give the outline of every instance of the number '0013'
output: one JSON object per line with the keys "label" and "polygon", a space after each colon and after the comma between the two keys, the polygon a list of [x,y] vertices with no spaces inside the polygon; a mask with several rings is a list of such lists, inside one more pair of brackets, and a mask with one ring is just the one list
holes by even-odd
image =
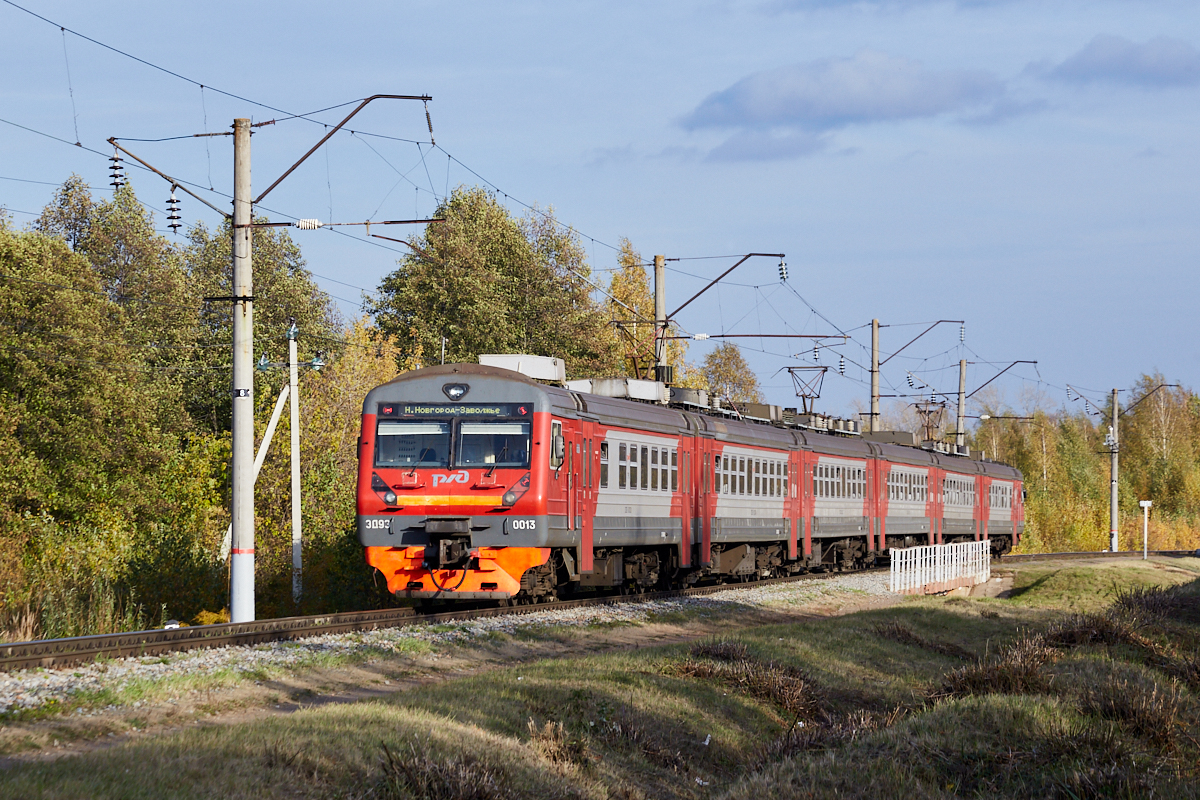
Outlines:
{"label": "number '0013'", "polygon": [[529,520],[515,519],[510,522],[510,526],[512,530],[536,530],[536,520]]}

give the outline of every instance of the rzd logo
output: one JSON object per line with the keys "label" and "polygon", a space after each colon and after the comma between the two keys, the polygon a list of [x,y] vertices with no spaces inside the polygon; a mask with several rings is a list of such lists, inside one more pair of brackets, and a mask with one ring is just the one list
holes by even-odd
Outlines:
{"label": "rzd logo", "polygon": [[461,470],[447,475],[435,474],[432,478],[432,483],[435,488],[440,484],[445,483],[455,483],[464,484],[468,483],[469,478],[469,474],[467,470]]}

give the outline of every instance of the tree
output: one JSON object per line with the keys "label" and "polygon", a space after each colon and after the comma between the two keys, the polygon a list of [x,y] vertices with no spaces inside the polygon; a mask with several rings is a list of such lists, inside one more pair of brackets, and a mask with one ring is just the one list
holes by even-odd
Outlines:
{"label": "tree", "polygon": [[490,193],[479,188],[459,188],[434,213],[446,221],[429,226],[423,234],[409,239],[413,249],[380,284],[380,298],[367,304],[380,332],[395,338],[403,358],[431,364],[439,360],[444,336],[447,361],[471,362],[484,353],[518,352],[564,358],[571,375],[614,374],[619,354],[602,310],[591,297],[590,274],[579,239],[554,221],[552,212],[531,211],[524,219],[516,220]]}
{"label": "tree", "polygon": [[757,378],[743,357],[736,345],[731,342],[724,342],[706,355],[701,368],[707,390],[716,397],[733,402],[762,402],[762,395]]}
{"label": "tree", "polygon": [[[299,341],[299,360],[311,360],[318,350],[335,351],[340,340],[341,326],[339,316],[329,297],[316,285],[299,249],[284,228],[257,228],[253,235],[255,356],[265,355],[268,361],[287,361],[286,333],[293,318],[303,334]],[[212,432],[229,431],[231,423],[229,381],[232,365],[232,314],[230,302],[208,304],[200,315],[194,342],[198,363],[186,381],[186,407],[196,422]],[[189,231],[189,242],[183,254],[187,277],[198,296],[233,296],[231,260],[231,222],[227,218],[213,232],[201,223]],[[257,410],[269,414],[277,389],[269,388],[269,381],[256,381],[255,401]]]}

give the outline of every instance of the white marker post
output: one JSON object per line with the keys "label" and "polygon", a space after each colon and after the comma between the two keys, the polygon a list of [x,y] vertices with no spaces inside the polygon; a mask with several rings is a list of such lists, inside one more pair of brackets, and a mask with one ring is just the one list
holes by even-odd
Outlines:
{"label": "white marker post", "polygon": [[1148,500],[1143,500],[1138,502],[1144,511],[1143,544],[1143,559],[1148,561],[1148,519],[1152,502]]}

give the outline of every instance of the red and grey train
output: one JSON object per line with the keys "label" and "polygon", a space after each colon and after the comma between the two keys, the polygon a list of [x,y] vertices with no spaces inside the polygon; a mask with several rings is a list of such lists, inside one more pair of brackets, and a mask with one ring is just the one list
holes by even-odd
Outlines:
{"label": "red and grey train", "polygon": [[729,417],[700,410],[596,395],[536,381],[510,369],[457,363],[411,371],[371,391],[364,402],[357,498],[357,533],[368,563],[384,575],[397,597],[541,602],[588,587],[635,591],[707,580],[742,581],[819,569],[843,569],[869,564],[893,547],[988,539],[995,554],[1008,552],[1023,532],[1022,475],[1011,466],[918,448]]}

